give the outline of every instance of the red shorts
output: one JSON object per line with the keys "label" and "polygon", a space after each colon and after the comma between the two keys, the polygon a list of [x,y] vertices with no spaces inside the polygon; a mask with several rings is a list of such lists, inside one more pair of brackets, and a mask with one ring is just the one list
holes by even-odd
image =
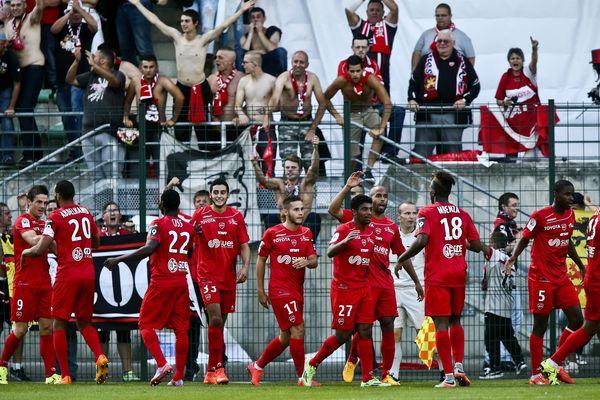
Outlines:
{"label": "red shorts", "polygon": [[394,317],[398,316],[397,307],[396,297],[394,288],[395,287],[391,286],[387,288],[375,287],[371,287],[371,296],[373,300],[374,304],[374,313],[377,319],[384,317]]}
{"label": "red shorts", "polygon": [[579,306],[580,304],[577,292],[574,285],[568,280],[561,284],[557,284],[549,282],[541,282],[528,279],[529,299],[529,305],[530,313],[535,314],[547,315],[554,309],[565,309],[572,306]]}
{"label": "red shorts", "polygon": [[273,311],[277,320],[279,326],[282,331],[286,331],[292,327],[303,323],[303,307],[304,301],[302,298],[286,297],[278,297],[274,298],[270,297],[269,299],[271,303]]}
{"label": "red shorts", "polygon": [[596,284],[596,285],[585,284],[584,287],[586,294],[587,301],[586,306],[584,313],[585,320],[596,321],[600,321],[600,285]]}
{"label": "red shorts", "polygon": [[201,279],[198,283],[205,306],[211,304],[219,304],[221,309],[222,314],[232,313],[235,312],[236,296],[236,290],[226,290],[220,289],[211,281],[207,279]]}
{"label": "red shorts", "polygon": [[338,330],[353,330],[356,324],[371,324],[375,321],[374,310],[374,304],[371,296],[371,292],[368,288],[354,289],[338,289],[332,287],[330,295],[333,317],[332,324],[332,328]]}
{"label": "red shorts", "polygon": [[15,322],[26,322],[37,321],[41,318],[51,319],[52,317],[51,309],[52,301],[52,288],[44,289],[25,287],[21,287],[15,286],[13,292],[13,296],[11,300],[11,320]]}
{"label": "red shorts", "polygon": [[425,315],[430,317],[441,316],[460,316],[464,307],[465,295],[465,287],[444,287],[425,284]]}
{"label": "red shorts", "polygon": [[159,329],[168,328],[176,331],[181,330],[188,330],[190,317],[189,308],[189,295],[187,286],[167,287],[156,287],[151,284],[145,294],[142,302],[138,324],[140,329]]}
{"label": "red shorts", "polygon": [[95,290],[95,280],[91,279],[84,280],[70,280],[66,281],[60,280],[56,280],[53,288],[52,297],[52,318],[64,320],[69,320],[73,311],[77,320],[92,321]]}

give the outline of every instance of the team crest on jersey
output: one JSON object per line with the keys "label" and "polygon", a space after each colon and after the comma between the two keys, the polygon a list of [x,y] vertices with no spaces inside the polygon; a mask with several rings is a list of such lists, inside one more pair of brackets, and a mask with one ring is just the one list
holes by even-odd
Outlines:
{"label": "team crest on jersey", "polygon": [[297,241],[296,239],[292,239],[291,242],[292,246],[296,247],[295,246],[297,245]]}
{"label": "team crest on jersey", "polygon": [[73,249],[72,253],[72,257],[74,261],[78,261],[77,262],[82,260],[84,254],[81,248],[79,247],[77,247]]}
{"label": "team crest on jersey", "polygon": [[342,317],[339,317],[338,320],[338,324],[342,326],[344,325],[345,321],[346,320]]}
{"label": "team crest on jersey", "polygon": [[367,243],[366,239],[362,239],[361,242],[362,246],[365,247],[366,247]]}
{"label": "team crest on jersey", "polygon": [[563,224],[562,223],[561,228],[563,231],[567,229],[567,224]]}
{"label": "team crest on jersey", "polygon": [[226,225],[225,224],[224,222],[219,222],[218,226],[220,230],[224,230]]}
{"label": "team crest on jersey", "polygon": [[542,310],[544,308],[544,304],[541,302],[537,304],[537,308],[538,310]]}
{"label": "team crest on jersey", "polygon": [[168,261],[168,262],[167,266],[170,272],[176,272],[178,268],[178,264],[176,260],[172,258]]}
{"label": "team crest on jersey", "polygon": [[212,297],[213,296],[209,293],[208,293],[204,295],[205,299],[208,301],[210,301]]}
{"label": "team crest on jersey", "polygon": [[536,220],[533,218],[531,218],[528,222],[526,228],[530,231],[531,231],[535,228],[536,224]]}
{"label": "team crest on jersey", "polygon": [[332,244],[336,243],[339,238],[339,236],[340,236],[338,232],[335,232],[331,239],[329,243]]}
{"label": "team crest on jersey", "polygon": [[417,221],[417,229],[422,229],[424,227],[425,223],[425,217],[419,217]]}
{"label": "team crest on jersey", "polygon": [[30,228],[31,226],[29,220],[27,218],[23,218],[21,221],[22,223],[22,227],[25,228]]}
{"label": "team crest on jersey", "polygon": [[291,314],[293,315],[289,315],[289,320],[292,324],[293,323],[297,320],[296,319],[295,315]]}
{"label": "team crest on jersey", "polygon": [[381,234],[382,230],[380,228],[376,228],[375,230],[376,234],[379,234],[377,235]]}

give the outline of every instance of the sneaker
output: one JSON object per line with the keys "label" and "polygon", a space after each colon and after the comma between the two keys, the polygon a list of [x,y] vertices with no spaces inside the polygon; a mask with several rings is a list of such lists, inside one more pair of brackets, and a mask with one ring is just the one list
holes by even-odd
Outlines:
{"label": "sneaker", "polygon": [[302,376],[302,381],[304,386],[307,387],[311,387],[313,379],[316,373],[317,368],[313,366],[308,362],[311,360],[306,360],[303,373]]}
{"label": "sneaker", "polygon": [[161,383],[162,379],[173,372],[173,368],[170,364],[166,363],[163,367],[157,368],[157,369],[153,377],[150,382],[151,387],[152,386],[156,386]]}
{"label": "sneaker", "polygon": [[479,377],[479,379],[485,380],[502,378],[504,373],[500,370],[493,370],[490,368],[485,368],[483,372]]}
{"label": "sneaker", "polygon": [[375,184],[375,179],[372,173],[371,169],[365,169],[363,177],[363,181],[366,183]]}
{"label": "sneaker", "polygon": [[468,386],[470,385],[470,381],[466,375],[463,369],[462,363],[455,363],[454,372],[454,376],[456,381],[458,382],[459,386]]}
{"label": "sneaker", "polygon": [[72,380],[71,376],[67,376],[63,377],[59,380],[54,382],[54,384],[66,385],[70,385],[72,384]]}
{"label": "sneaker", "polygon": [[49,377],[46,377],[45,380],[45,384],[55,384],[61,380],[61,376],[55,373]]}
{"label": "sneaker", "polygon": [[559,380],[565,383],[570,384],[576,384],[575,380],[571,377],[563,367],[559,367],[558,369],[557,376]]}
{"label": "sneaker", "polygon": [[225,372],[225,367],[221,367],[216,369],[215,373],[215,377],[217,384],[227,384],[229,383],[229,379]]}
{"label": "sneaker", "polygon": [[521,361],[515,368],[516,375],[520,375],[521,373],[522,372],[527,369],[527,366],[525,362],[523,361]]}
{"label": "sneaker", "polygon": [[454,380],[450,380],[444,379],[443,381],[436,385],[434,386],[437,388],[455,388],[456,386],[456,381]]}
{"label": "sneaker", "polygon": [[26,375],[23,365],[18,369],[10,368],[10,377],[17,381],[28,382],[32,380]]}
{"label": "sneaker", "polygon": [[124,372],[122,376],[122,380],[125,382],[135,382],[140,381],[140,379],[134,372],[130,370],[131,371]]}
{"label": "sneaker", "polygon": [[378,379],[379,378],[374,377],[373,378],[366,382],[361,382],[361,387],[389,387],[392,385],[389,383],[383,382]]}
{"label": "sneaker", "polygon": [[7,378],[8,376],[8,368],[3,366],[0,366],[0,385],[4,385],[8,384]]}
{"label": "sneaker", "polygon": [[184,381],[182,379],[176,380],[172,380],[174,379],[170,380],[167,386],[171,386],[180,387],[184,386]]}
{"label": "sneaker", "polygon": [[203,382],[205,384],[212,384],[216,385],[217,383],[216,379],[216,375],[215,371],[207,371]]}
{"label": "sneaker", "polygon": [[109,361],[105,355],[101,354],[96,361],[96,365],[97,371],[95,380],[97,384],[102,384],[106,382],[108,374],[108,365]]}
{"label": "sneaker", "polygon": [[355,373],[355,369],[357,365],[356,363],[352,363],[351,361],[347,361],[345,364],[342,375],[343,379],[344,382],[348,383],[352,383],[354,378]]}
{"label": "sneaker", "polygon": [[[321,387],[322,385],[315,379],[313,379],[311,385],[311,387]],[[301,377],[300,379],[299,377],[298,382],[298,386],[304,386],[304,384]]]}
{"label": "sneaker", "polygon": [[389,374],[388,374],[381,380],[383,383],[387,383],[391,386],[400,386],[400,382],[394,378],[394,377]]}
{"label": "sneaker", "polygon": [[579,373],[579,365],[575,362],[568,361],[564,368],[567,373],[571,375],[574,375]]}
{"label": "sneaker", "polygon": [[250,375],[251,379],[251,383],[256,386],[260,386],[260,380],[264,372],[263,370],[260,370],[256,368],[254,362],[250,362],[247,367],[247,370]]}
{"label": "sneaker", "polygon": [[[540,372],[539,374],[533,375],[530,377],[529,384],[532,385],[549,385],[550,381],[544,377]],[[552,383],[554,384],[558,384],[558,380],[557,383]]]}

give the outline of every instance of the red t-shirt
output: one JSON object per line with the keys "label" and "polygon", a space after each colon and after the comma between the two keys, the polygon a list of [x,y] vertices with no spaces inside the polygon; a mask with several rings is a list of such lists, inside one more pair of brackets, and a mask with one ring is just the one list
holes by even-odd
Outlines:
{"label": "red t-shirt", "polygon": [[[394,254],[399,255],[405,252],[398,227],[389,217],[385,216],[381,219],[372,218],[370,226],[374,232],[373,239],[375,243],[371,266],[369,269],[369,283],[371,287],[375,287],[386,288],[393,287],[393,278],[389,266],[390,249]],[[348,222],[353,219],[351,210],[342,209],[342,223]]]}
{"label": "red t-shirt", "polygon": [[570,209],[561,214],[557,214],[551,206],[546,206],[532,214],[523,232],[523,237],[530,239],[534,239],[531,252],[531,262],[529,272],[529,279],[537,281],[547,281],[558,284],[561,284],[568,281],[566,265],[566,260],[570,239],[573,232],[575,221],[574,211]]}
{"label": "red t-shirt", "polygon": [[[369,287],[368,272],[371,264],[375,243],[373,240],[373,230],[371,226],[366,226],[360,233],[360,237],[351,241],[339,254],[334,257],[334,267],[332,284],[332,288],[346,289],[361,288]],[[359,229],[355,225],[353,221],[339,225],[329,244],[335,244],[345,239],[351,231]]]}
{"label": "red t-shirt", "polygon": [[524,67],[519,76],[515,76],[511,68],[503,74],[499,83],[495,96],[496,99],[503,100],[507,97],[518,97],[518,104],[540,104],[540,100],[538,94],[538,89],[534,81],[527,76],[527,75],[531,74],[528,67]]}
{"label": "red t-shirt", "polygon": [[312,255],[316,254],[312,240],[312,233],[307,227],[301,226],[295,231],[288,230],[282,223],[278,225],[270,228],[264,233],[257,255],[264,257],[269,257],[270,268],[269,289],[269,297],[288,297],[303,298],[303,287],[305,275],[305,268],[301,268],[297,269],[292,266],[292,262],[296,259],[301,258],[307,258]]}
{"label": "red t-shirt", "polygon": [[600,285],[600,254],[596,254],[597,249],[600,247],[600,234],[598,224],[600,212],[599,208],[590,219],[588,223],[586,244],[587,248],[587,266],[584,280],[586,285],[592,284],[596,286]]}
{"label": "red t-shirt", "polygon": [[425,255],[424,278],[426,284],[443,287],[464,287],[466,283],[467,264],[465,259],[467,250],[466,245],[468,241],[479,240],[479,235],[469,214],[457,206],[450,203],[442,203],[438,202],[421,208],[418,213],[417,228],[414,235],[424,234],[428,235],[428,242],[425,248]]}
{"label": "red t-shirt", "polygon": [[92,236],[99,233],[91,212],[85,207],[73,204],[54,211],[49,216],[44,229],[43,235],[51,237],[56,241],[57,247],[57,259],[58,267],[56,276],[56,280],[76,280],[95,279],[95,275],[94,266],[92,258]]}
{"label": "red t-shirt", "polygon": [[131,234],[131,232],[124,228],[119,228],[115,234],[110,234],[108,227],[104,226],[103,226],[99,229],[99,236],[103,237],[107,237],[123,235]]}
{"label": "red t-shirt", "polygon": [[178,217],[166,216],[154,220],[150,225],[147,240],[157,241],[159,245],[155,252],[150,257],[151,279],[151,284],[158,287],[170,287],[187,286],[186,274],[189,268],[188,261],[188,252],[191,245],[194,234],[193,226]]}
{"label": "red t-shirt", "polygon": [[51,283],[47,258],[47,252],[37,257],[27,257],[25,260],[25,268],[21,267],[20,263],[22,251],[31,247],[23,238],[22,234],[29,231],[34,231],[36,235],[41,235],[44,229],[45,221],[41,219],[35,218],[26,213],[18,217],[13,228],[15,268],[14,286],[24,286],[47,289],[51,288]]}
{"label": "red t-shirt", "polygon": [[221,290],[235,290],[236,284],[236,271],[237,259],[241,245],[250,242],[243,216],[237,209],[227,206],[224,212],[220,214],[212,210],[211,206],[207,206],[195,211],[192,220],[193,226],[200,225],[202,229],[198,242],[199,246],[196,250],[197,256],[198,279],[209,279]]}

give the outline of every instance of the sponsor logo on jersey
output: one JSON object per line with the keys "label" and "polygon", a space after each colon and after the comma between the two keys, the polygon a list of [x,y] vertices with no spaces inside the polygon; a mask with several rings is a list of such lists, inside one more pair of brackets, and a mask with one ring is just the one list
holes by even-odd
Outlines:
{"label": "sponsor logo on jersey", "polygon": [[178,261],[173,258],[172,258],[168,260],[167,266],[169,271],[173,273],[176,272],[183,272],[187,271],[188,267],[188,265],[187,261]]}
{"label": "sponsor logo on jersey", "polygon": [[595,247],[593,246],[589,246],[588,244],[587,251],[588,258],[593,258],[595,254]]}
{"label": "sponsor logo on jersey", "polygon": [[548,240],[548,246],[553,247],[564,247],[569,245],[569,239],[562,239],[554,238]]}
{"label": "sponsor logo on jersey", "polygon": [[77,247],[72,250],[72,257],[74,261],[79,261],[83,259],[84,254],[81,248],[79,247]]}
{"label": "sponsor logo on jersey", "polygon": [[374,248],[374,252],[380,254],[384,255],[388,255],[389,253],[389,249],[385,246],[381,246],[375,245]]}
{"label": "sponsor logo on jersey", "polygon": [[446,258],[450,259],[456,256],[462,256],[463,252],[462,250],[463,246],[463,245],[458,244],[454,245],[450,244],[445,244],[443,248],[443,254]]}
{"label": "sponsor logo on jersey", "polygon": [[332,244],[336,243],[339,238],[339,232],[335,232],[331,239],[329,243]]}
{"label": "sponsor logo on jersey", "polygon": [[27,218],[23,218],[21,221],[22,227],[25,228],[29,228],[31,227],[30,222]]}
{"label": "sponsor logo on jersey", "polygon": [[232,241],[228,241],[217,239],[213,239],[208,241],[208,247],[211,248],[218,248],[233,249],[234,247],[234,242]]}
{"label": "sponsor logo on jersey", "polygon": [[291,264],[296,261],[299,260],[307,260],[307,257],[295,257],[288,255],[280,255],[278,256],[277,257],[277,262],[280,264]]}
{"label": "sponsor logo on jersey", "polygon": [[238,225],[237,221],[234,220],[236,219],[231,218],[228,222],[233,225],[237,225],[236,226]]}
{"label": "sponsor logo on jersey", "polygon": [[425,223],[425,217],[419,217],[417,220],[417,229],[422,229],[424,227]]}
{"label": "sponsor logo on jersey", "polygon": [[528,222],[526,226],[526,228],[530,231],[532,231],[535,227],[537,222],[536,221],[534,218],[531,218]]}
{"label": "sponsor logo on jersey", "polygon": [[149,236],[156,236],[158,232],[157,227],[158,226],[154,225],[150,227],[149,232]]}
{"label": "sponsor logo on jersey", "polygon": [[359,265],[368,266],[370,263],[370,258],[364,257],[362,257],[358,255],[359,256],[352,256],[348,257],[348,262],[350,265],[354,265],[361,266]]}

